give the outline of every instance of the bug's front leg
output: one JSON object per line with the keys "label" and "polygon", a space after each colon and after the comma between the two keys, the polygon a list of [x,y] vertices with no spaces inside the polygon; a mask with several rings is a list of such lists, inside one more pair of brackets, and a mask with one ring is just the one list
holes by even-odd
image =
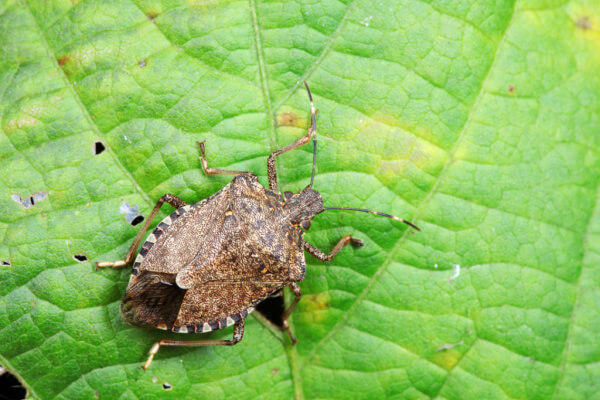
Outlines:
{"label": "bug's front leg", "polygon": [[148,228],[162,206],[165,202],[176,208],[184,207],[186,204],[183,200],[171,194],[164,194],[158,201],[141,229],[136,236],[124,260],[122,260],[111,262],[96,262],[96,268],[109,267],[122,267],[131,263],[134,259],[139,244]]}
{"label": "bug's front leg", "polygon": [[356,246],[362,246],[365,244],[362,240],[355,238],[350,235],[346,235],[336,244],[332,251],[328,255],[323,252],[309,243],[304,241],[304,250],[305,250],[312,255],[322,261],[328,261],[332,259],[344,246],[350,243]]}
{"label": "bug's front leg", "polygon": [[154,357],[162,346],[189,347],[212,346],[223,345],[230,346],[236,344],[242,340],[244,332],[244,320],[243,318],[236,322],[234,326],[233,339],[229,340],[201,340],[191,341],[177,340],[163,339],[155,343],[149,352],[149,356],[145,364],[141,368],[145,370],[151,365]]}
{"label": "bug's front leg", "polygon": [[208,167],[208,166],[205,154],[205,146],[204,141],[197,143],[200,147],[201,155],[201,164],[204,172],[208,175],[241,175],[254,176],[253,172],[233,170],[229,170],[217,168]]}
{"label": "bug's front leg", "polygon": [[[297,148],[309,142],[312,137],[316,134],[316,115],[317,111],[314,106],[310,90],[305,82],[306,89],[307,89],[311,106],[311,124],[306,135],[300,138],[294,142],[286,146],[271,153],[267,161],[269,188],[275,192],[279,193],[277,178],[277,172],[275,162],[275,157],[289,151]],[[311,182],[311,186],[314,178],[316,155],[316,141],[314,142],[313,157],[313,168]]]}

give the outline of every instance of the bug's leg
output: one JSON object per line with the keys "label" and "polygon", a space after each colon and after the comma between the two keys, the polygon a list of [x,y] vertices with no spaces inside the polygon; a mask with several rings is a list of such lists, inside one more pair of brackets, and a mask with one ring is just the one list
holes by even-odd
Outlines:
{"label": "bug's leg", "polygon": [[253,172],[244,171],[230,170],[214,168],[208,167],[205,154],[205,146],[204,141],[198,143],[200,147],[201,155],[201,164],[204,171],[207,175],[241,175],[254,176]]}
{"label": "bug's leg", "polygon": [[286,309],[282,315],[282,322],[283,328],[289,335],[293,345],[298,342],[296,338],[293,334],[288,323],[288,319],[291,314],[294,310],[297,304],[300,300],[302,295],[299,287],[296,283],[292,283],[288,286],[292,291],[294,293],[295,297],[290,306]]}
{"label": "bug's leg", "polygon": [[[294,142],[286,146],[271,153],[267,161],[268,176],[270,189],[278,193],[277,172],[275,162],[275,157],[289,151],[297,148],[309,142],[312,137],[316,134],[316,115],[317,111],[314,106],[311,93],[305,81],[305,85],[308,92],[311,106],[311,124],[306,135],[300,138]],[[312,184],[314,177],[316,158],[316,139],[314,140],[313,159],[313,167],[310,187]]]}
{"label": "bug's leg", "polygon": [[349,235],[346,235],[337,243],[329,255],[325,254],[320,250],[309,243],[304,241],[304,249],[309,253],[320,260],[324,261],[328,261],[332,259],[344,246],[350,243],[357,246],[363,246],[364,242],[361,240],[353,237]]}
{"label": "bug's leg", "polygon": [[131,263],[134,259],[139,244],[148,228],[162,206],[165,202],[176,208],[184,207],[186,204],[183,200],[171,194],[164,194],[158,201],[142,227],[136,236],[124,260],[122,260],[111,262],[96,262],[96,268],[109,267],[122,267]]}
{"label": "bug's leg", "polygon": [[240,319],[234,326],[233,339],[229,340],[200,340],[192,341],[176,340],[164,339],[154,344],[149,353],[149,356],[146,362],[141,368],[145,370],[150,366],[154,357],[157,353],[161,346],[188,347],[213,346],[222,345],[230,346],[236,344],[242,340],[244,329],[244,319]]}

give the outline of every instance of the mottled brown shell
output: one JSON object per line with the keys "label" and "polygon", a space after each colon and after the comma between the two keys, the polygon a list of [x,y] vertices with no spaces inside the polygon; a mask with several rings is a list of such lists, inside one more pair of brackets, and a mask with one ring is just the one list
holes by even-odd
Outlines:
{"label": "mottled brown shell", "polygon": [[198,203],[180,208],[161,221],[144,243],[134,263],[131,278],[121,306],[121,312],[124,319],[131,324],[166,329],[176,332],[205,332],[226,327],[247,316],[256,304],[286,285],[303,279],[305,271],[302,230],[288,220],[280,195],[261,186],[255,176],[237,175],[232,182],[210,197]]}

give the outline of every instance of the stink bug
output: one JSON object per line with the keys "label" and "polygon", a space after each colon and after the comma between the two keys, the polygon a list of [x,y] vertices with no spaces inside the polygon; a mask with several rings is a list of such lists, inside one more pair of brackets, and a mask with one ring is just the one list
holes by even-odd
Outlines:
{"label": "stink bug", "polygon": [[[311,124],[306,135],[271,154],[267,161],[269,188],[262,187],[254,173],[213,168],[207,166],[204,142],[200,142],[201,164],[206,175],[235,174],[233,181],[208,198],[190,206],[172,194],[166,194],[160,198],[136,237],[124,260],[113,262],[98,262],[96,267],[120,267],[134,262],[131,276],[120,310],[125,321],[133,325],[156,328],[182,333],[195,333],[208,332],[234,325],[233,340],[204,340],[188,341],[163,339],[153,345],[143,369],[147,369],[161,346],[191,346],[234,345],[243,338],[245,319],[258,303],[287,286],[295,294],[295,299],[282,315],[283,328],[296,343],[287,320],[302,295],[297,282],[303,280],[306,268],[304,250],[323,261],[331,260],[346,244],[364,245],[362,240],[345,235],[328,255],[305,241],[303,236],[314,216],[326,210],[349,210],[366,212],[398,220],[418,230],[412,223],[391,215],[369,210],[343,207],[324,207],[321,195],[312,188],[315,174],[317,140],[316,133],[316,112],[308,85],[305,83],[311,106]],[[313,139],[313,160],[311,180],[308,186],[298,193],[285,192],[282,196],[278,188],[275,157],[308,143]],[[137,248],[151,222],[165,202],[177,209],[161,221],[143,244],[134,261]]]}

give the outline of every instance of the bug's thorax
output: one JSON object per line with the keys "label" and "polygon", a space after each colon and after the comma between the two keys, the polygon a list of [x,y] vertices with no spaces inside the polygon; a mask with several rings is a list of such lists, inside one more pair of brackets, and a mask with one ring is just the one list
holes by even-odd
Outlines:
{"label": "bug's thorax", "polygon": [[316,215],[324,211],[323,201],[319,192],[311,188],[306,188],[298,194],[286,194],[286,202],[284,206],[285,213],[284,214],[286,219],[294,224],[304,222],[308,222]]}

